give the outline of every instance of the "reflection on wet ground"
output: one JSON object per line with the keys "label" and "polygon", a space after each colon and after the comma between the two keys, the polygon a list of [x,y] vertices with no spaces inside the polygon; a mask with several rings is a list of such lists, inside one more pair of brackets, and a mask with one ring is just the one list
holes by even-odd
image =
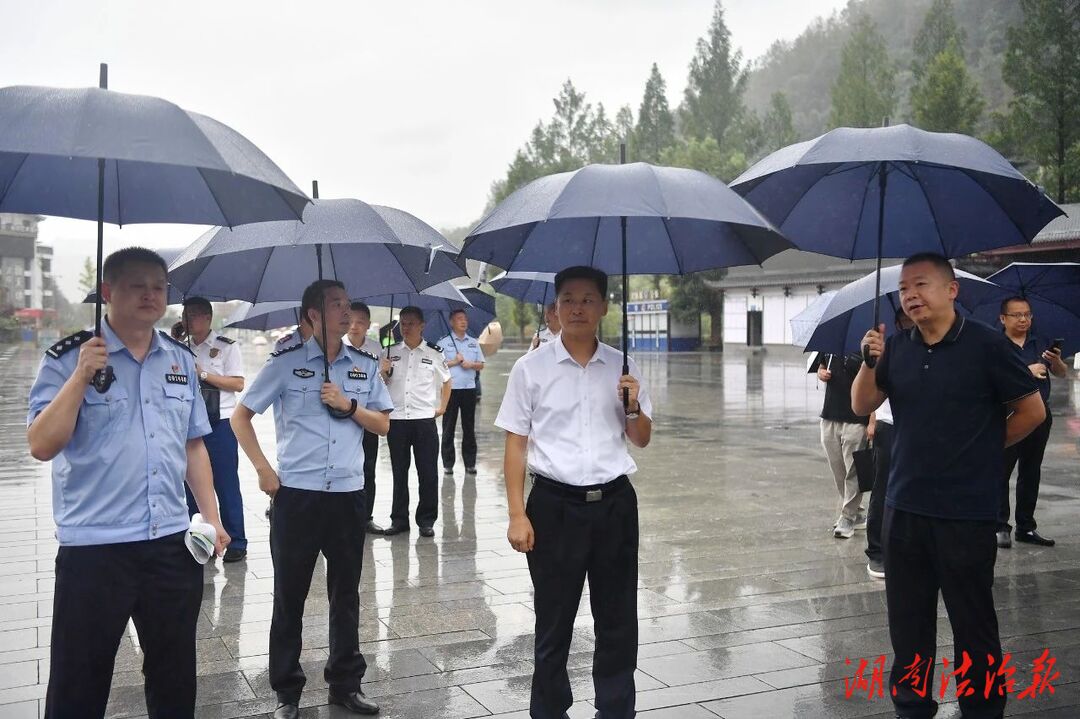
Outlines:
{"label": "reflection on wet ground", "polygon": [[[866,575],[863,533],[848,541],[832,538],[835,492],[818,444],[817,416],[823,394],[795,350],[769,352],[638,356],[652,390],[658,420],[651,447],[637,453],[641,524],[639,706],[642,718],[892,716],[888,700],[844,699],[845,685],[859,659],[889,654],[883,585]],[[382,717],[526,717],[534,621],[526,562],[505,541],[506,513],[501,477],[501,435],[491,424],[515,353],[503,351],[490,361],[478,414],[479,476],[442,479],[441,514],[433,541],[413,534],[369,539],[361,590],[361,642],[370,664],[364,690],[383,705]],[[1060,381],[1051,401],[1058,418],[1047,453],[1038,516],[1040,530],[1059,541],[1053,549],[1016,546],[999,554],[996,596],[1004,644],[1014,655],[1018,692],[1031,681],[1031,661],[1048,647],[1060,672],[1055,694],[1010,703],[1008,713],[1047,717],[1080,717],[1080,548],[1079,383]],[[1,348],[0,432],[0,717],[39,717],[47,683],[54,554],[48,467],[29,458],[24,439],[26,394],[40,356],[34,348]],[[241,460],[250,547],[246,563],[209,566],[198,633],[200,718],[251,717],[273,712],[275,701],[266,676],[273,571],[267,541],[266,505],[249,464]],[[309,680],[302,704],[304,717],[339,716],[327,704],[321,668],[328,649],[325,581],[317,575],[307,605],[303,661]],[[117,659],[109,716],[136,717],[144,714],[138,640],[132,628]],[[576,700],[570,717],[591,717],[591,626],[585,597],[569,662]],[[389,520],[390,470],[384,443],[379,459],[376,522]],[[939,639],[942,656],[952,656],[951,637],[942,606]],[[266,348],[244,348],[250,372],[258,371]],[[270,413],[256,421],[263,442],[274,441]],[[959,717],[955,701],[944,705],[938,717]]]}

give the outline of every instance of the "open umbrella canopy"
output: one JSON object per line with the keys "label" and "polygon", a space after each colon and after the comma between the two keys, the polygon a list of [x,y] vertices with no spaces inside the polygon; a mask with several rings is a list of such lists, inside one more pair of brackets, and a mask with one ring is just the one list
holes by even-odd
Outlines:
{"label": "open umbrella canopy", "polygon": [[[928,132],[903,124],[879,128],[837,128],[815,139],[785,147],[762,159],[733,182],[731,188],[743,196],[802,250],[851,259],[865,259],[879,256],[890,257],[907,257],[918,252],[933,251],[950,258],[985,250],[1027,243],[1052,219],[1064,212],[991,147],[974,138],[958,134]],[[879,239],[881,188],[885,187],[883,233]]]}
{"label": "open umbrella canopy", "polygon": [[1001,301],[1010,297],[1022,297],[1029,303],[1032,313],[1032,332],[1048,340],[1063,338],[1062,352],[1065,357],[1080,351],[1080,263],[1013,263],[986,278],[1004,289],[1004,297],[989,298],[974,309],[975,317],[993,326],[1000,326],[1000,309]]}
{"label": "open umbrella canopy", "polygon": [[[797,334],[805,340],[799,344],[807,350],[838,354],[858,352],[860,343],[867,329],[873,327],[876,273],[871,273],[831,293],[825,293],[790,321],[794,340]],[[987,302],[997,304],[1010,293],[992,282],[960,270],[955,270],[959,287],[957,307],[962,314],[971,314],[976,307]],[[902,265],[895,265],[881,269],[880,296],[884,298],[886,310],[880,320],[886,324],[886,334],[894,332],[893,319],[900,304],[898,288]]]}
{"label": "open umbrella canopy", "polygon": [[186,295],[200,295],[212,300],[243,300],[248,302],[295,301],[301,297],[304,288],[319,277],[320,253],[323,277],[342,280],[350,297],[365,297],[386,293],[421,290],[465,274],[446,251],[454,248],[438,231],[406,212],[353,199],[316,200],[305,210],[303,221],[281,221],[237,228],[213,228],[188,247],[170,266],[170,282]]}
{"label": "open umbrella canopy", "polygon": [[521,301],[536,304],[547,305],[555,300],[554,280],[555,273],[513,271],[502,273],[490,280],[490,284],[497,292]]}
{"label": "open umbrella canopy", "polygon": [[297,301],[268,302],[255,304],[244,302],[227,318],[224,324],[227,327],[264,331],[299,324],[299,311],[301,303]]}
{"label": "open umbrella canopy", "polygon": [[[268,157],[242,135],[214,119],[188,111],[162,99],[95,88],[72,89],[30,86],[0,87],[0,212],[34,213],[122,224],[157,222],[232,225],[263,221],[299,218],[309,200]],[[103,212],[99,219],[98,196],[99,159],[104,159]]]}
{"label": "open umbrella canopy", "polygon": [[541,177],[514,192],[483,218],[466,239],[459,256],[480,260],[510,271],[555,272],[572,265],[590,265],[613,275],[623,272],[621,218],[626,220],[626,273],[631,274],[682,274],[735,265],[757,264],[791,246],[766,219],[716,178],[695,170],[632,163],[623,165],[589,165],[578,170]]}
{"label": "open umbrella canopy", "polygon": [[[465,288],[460,290],[463,296],[470,302],[469,306],[464,308],[468,322],[467,333],[475,338],[479,338],[492,320],[496,318],[495,299],[491,295],[476,288]],[[425,313],[425,327],[423,335],[426,340],[437,343],[451,333],[449,318],[452,310],[444,308]]]}

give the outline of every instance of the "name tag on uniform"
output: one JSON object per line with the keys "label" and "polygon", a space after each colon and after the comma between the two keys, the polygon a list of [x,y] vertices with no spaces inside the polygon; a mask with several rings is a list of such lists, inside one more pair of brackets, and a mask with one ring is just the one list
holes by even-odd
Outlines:
{"label": "name tag on uniform", "polygon": [[349,379],[362,380],[366,380],[368,377],[367,373],[359,370],[350,370],[347,374]]}
{"label": "name tag on uniform", "polygon": [[310,378],[314,376],[315,372],[309,369],[305,368],[298,368],[293,370],[293,374],[298,377],[304,379]]}
{"label": "name tag on uniform", "polygon": [[424,364],[433,364],[433,361],[429,358],[422,358],[421,361]]}
{"label": "name tag on uniform", "polygon": [[184,374],[167,373],[165,376],[166,382],[171,384],[186,385],[188,384],[188,376]]}
{"label": "name tag on uniform", "polygon": [[390,359],[395,362],[400,360],[401,358],[401,356],[397,355],[395,355],[390,358]]}
{"label": "name tag on uniform", "polygon": [[467,346],[474,349],[477,348],[477,344],[475,343],[471,343]]}

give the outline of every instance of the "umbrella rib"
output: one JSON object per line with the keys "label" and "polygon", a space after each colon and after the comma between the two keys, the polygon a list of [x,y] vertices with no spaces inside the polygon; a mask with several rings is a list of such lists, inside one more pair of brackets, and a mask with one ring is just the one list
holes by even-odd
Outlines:
{"label": "umbrella rib", "polygon": [[929,196],[920,178],[914,172],[910,175],[914,179],[925,199],[936,229],[937,229],[938,239],[942,249],[942,255],[948,257],[949,254],[945,246],[937,215]]}
{"label": "umbrella rib", "polygon": [[854,237],[848,259],[853,262],[855,259],[856,247],[859,234],[859,230],[866,207],[866,203],[867,191],[870,185],[877,173],[871,173],[868,177],[863,195],[863,200],[860,206],[859,216],[856,224]]}
{"label": "umbrella rib", "polygon": [[[991,192],[979,180],[977,176],[965,168],[961,168],[960,171],[974,182],[985,192],[992,197],[1000,209],[1000,204]],[[1024,243],[1029,245],[1034,237],[1028,238],[1021,227],[1017,223],[1012,214],[1003,210],[1003,213],[1017,230],[1020,236],[1024,239]]]}
{"label": "umbrella rib", "polygon": [[11,179],[0,194],[0,207],[13,186],[18,175],[25,163],[30,153],[24,153],[14,173],[12,174]]}
{"label": "umbrella rib", "polygon": [[598,245],[598,239],[599,231],[602,219],[602,216],[597,215],[596,226],[594,233],[594,240],[592,253],[592,260],[591,264],[595,267]]}
{"label": "umbrella rib", "polygon": [[212,186],[204,173],[203,168],[199,167],[195,167],[200,176],[203,180],[225,222],[229,229],[233,229],[233,226],[228,217],[215,192]]}
{"label": "umbrella rib", "polygon": [[661,216],[660,218],[669,239],[676,264],[679,270],[679,275],[684,275],[685,271],[683,267],[675,247],[675,245],[665,216]]}

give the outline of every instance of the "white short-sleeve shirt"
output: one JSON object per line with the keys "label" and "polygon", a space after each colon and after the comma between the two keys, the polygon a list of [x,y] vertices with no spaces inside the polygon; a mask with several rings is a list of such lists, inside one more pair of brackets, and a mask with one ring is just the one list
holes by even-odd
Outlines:
{"label": "white short-sleeve shirt", "polygon": [[[191,342],[190,348],[196,357],[197,363],[201,369],[209,373],[229,377],[244,377],[243,363],[238,344],[233,340],[211,330],[202,343]],[[237,402],[236,392],[219,389],[219,419],[227,419],[231,417]]]}
{"label": "white short-sleeve shirt", "polygon": [[[600,342],[591,360],[583,368],[570,355],[558,337],[518,359],[511,372],[495,425],[509,432],[528,437],[528,470],[565,484],[583,486],[606,483],[620,476],[634,473],[638,467],[627,450],[625,435],[625,411],[617,389],[622,367],[622,352]],[[640,382],[639,401],[641,412],[651,419],[653,409],[648,389],[634,361],[629,359],[630,373]]]}
{"label": "white short-sleeve shirt", "polygon": [[442,403],[442,385],[450,379],[450,372],[440,346],[422,340],[416,348],[411,348],[403,341],[390,346],[389,352],[392,372],[386,381],[395,408],[390,416],[391,420],[433,418]]}

